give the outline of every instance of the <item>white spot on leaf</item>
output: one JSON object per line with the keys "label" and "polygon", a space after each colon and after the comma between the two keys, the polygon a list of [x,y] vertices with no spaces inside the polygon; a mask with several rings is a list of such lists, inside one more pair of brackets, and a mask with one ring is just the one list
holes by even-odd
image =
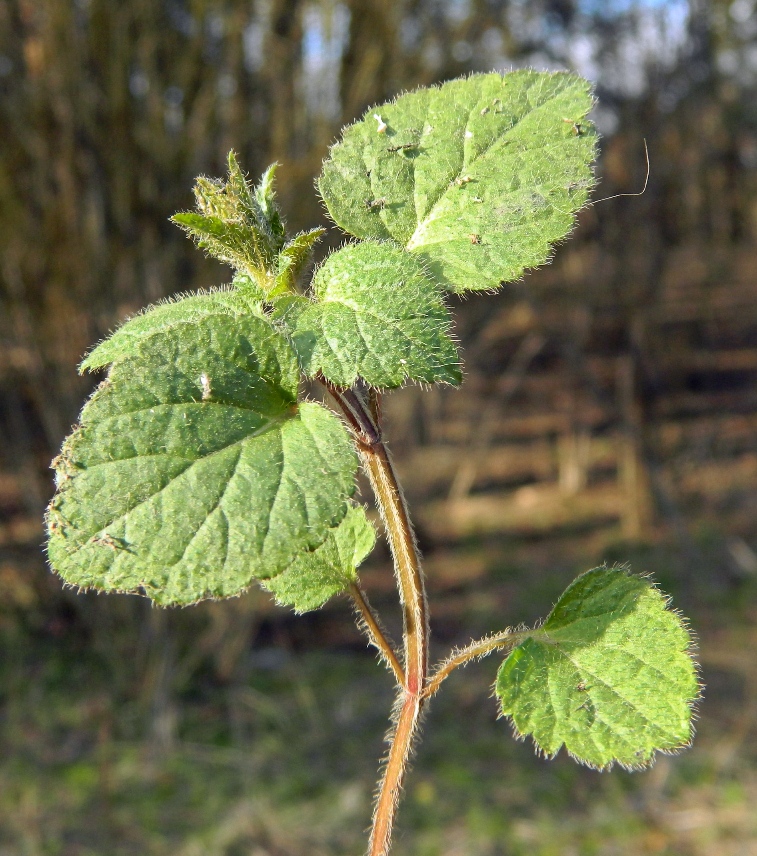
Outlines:
{"label": "white spot on leaf", "polygon": [[200,376],[200,381],[202,388],[202,400],[205,401],[211,398],[211,393],[212,395],[210,380],[207,374],[203,372]]}

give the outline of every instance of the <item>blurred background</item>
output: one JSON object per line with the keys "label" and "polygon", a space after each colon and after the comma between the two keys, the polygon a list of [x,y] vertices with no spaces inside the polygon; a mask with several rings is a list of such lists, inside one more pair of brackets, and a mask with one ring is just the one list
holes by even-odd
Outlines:
{"label": "blurred background", "polygon": [[[278,159],[280,202],[292,232],[326,222],[312,182],[341,125],[400,91],[475,71],[521,67],[577,70],[595,81],[599,103],[593,116],[603,136],[596,198],[637,193],[644,187],[648,146],[651,173],[644,194],[601,200],[581,213],[578,229],[549,266],[493,295],[453,302],[467,376],[461,391],[407,388],[386,399],[389,438],[412,505],[427,563],[437,655],[482,633],[543,616],[575,573],[605,561],[625,561],[654,577],[691,619],[699,640],[706,689],[694,748],[643,773],[596,774],[564,758],[546,761],[512,739],[490,696],[496,657],[454,675],[432,706],[399,821],[396,856],[487,856],[615,854],[757,855],[757,4],[750,0],[3,0],[0,12],[0,853],[5,856],[327,856],[361,853],[393,685],[354,629],[347,601],[335,599],[321,612],[298,619],[257,591],[237,600],[163,612],[136,597],[84,595],[64,588],[44,565],[42,515],[54,487],[48,466],[95,381],[75,372],[83,352],[129,313],[176,292],[228,282],[229,272],[194,249],[167,217],[189,206],[196,174],[221,175],[230,147],[253,177]],[[380,547],[365,569],[364,583],[396,634],[400,627],[387,551]],[[322,250],[343,240],[332,227]]]}

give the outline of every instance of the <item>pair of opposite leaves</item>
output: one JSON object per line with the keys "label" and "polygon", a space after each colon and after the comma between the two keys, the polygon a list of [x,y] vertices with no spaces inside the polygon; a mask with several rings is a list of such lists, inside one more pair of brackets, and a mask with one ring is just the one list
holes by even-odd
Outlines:
{"label": "pair of opposite leaves", "polygon": [[[357,567],[374,546],[375,534],[362,507],[353,502],[357,458],[343,425],[320,404],[297,400],[301,373],[348,387],[359,378],[376,387],[396,387],[408,380],[457,383],[461,375],[442,292],[492,288],[547,260],[551,245],[567,233],[591,186],[595,141],[585,117],[592,104],[588,83],[572,75],[521,72],[477,76],[409,94],[369,112],[331,150],[318,184],[333,220],[363,242],[336,251],[316,273],[309,298],[293,292],[292,280],[318,234],[309,232],[286,243],[266,173],[256,201],[237,171],[225,189],[231,213],[224,222],[222,204],[211,218],[180,214],[178,222],[202,236],[201,245],[242,269],[229,290],[197,295],[153,308],[128,322],[87,357],[82,368],[110,367],[108,377],[91,398],[56,462],[57,492],[48,512],[49,560],[67,582],[85,588],[145,593],[161,604],[183,604],[241,593],[255,578],[298,612],[316,608],[355,579]],[[497,688],[503,706],[521,733],[533,733],[544,751],[554,753],[564,742],[576,756],[595,766],[646,764],[655,749],[671,749],[689,740],[689,705],[697,692],[686,632],[651,586],[618,570],[599,569],[581,578],[565,593],[548,620],[503,663]],[[660,710],[650,710],[642,688],[654,679],[667,656],[676,684]],[[601,615],[622,641],[615,671],[598,668],[608,633],[586,634]],[[237,213],[243,196],[260,216],[261,230],[247,248]],[[635,632],[645,623],[658,635],[657,662],[639,649]],[[566,597],[575,613],[567,625],[558,618]],[[197,195],[214,205],[213,186],[205,181]],[[589,578],[599,599],[583,591]],[[585,696],[575,705],[576,685]]]}

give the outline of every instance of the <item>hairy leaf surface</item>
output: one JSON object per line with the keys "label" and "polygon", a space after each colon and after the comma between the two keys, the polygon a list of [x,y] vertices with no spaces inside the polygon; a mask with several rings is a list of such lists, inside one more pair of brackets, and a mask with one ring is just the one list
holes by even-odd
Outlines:
{"label": "hairy leaf surface", "polygon": [[285,299],[278,307],[278,313],[287,326],[304,372],[311,377],[320,372],[336,385],[351,386],[359,376],[376,387],[397,387],[408,379],[429,382],[460,383],[461,375],[457,350],[449,335],[450,318],[437,287],[417,259],[390,244],[369,241],[345,247],[330,256],[317,272],[313,282],[314,300],[302,298]]}
{"label": "hairy leaf surface", "polygon": [[332,148],[319,180],[319,189],[335,223],[359,238],[391,239],[424,260],[437,280],[446,288],[456,291],[492,288],[519,277],[525,269],[546,262],[552,245],[570,232],[576,211],[586,202],[593,180],[590,165],[595,155],[595,132],[585,118],[592,105],[590,83],[572,74],[523,70],[504,74],[480,74],[403,95],[394,101],[369,110],[363,119],[345,130],[341,140]]}
{"label": "hairy leaf surface", "polygon": [[[177,325],[192,323],[209,316],[222,316],[242,317],[251,313],[262,314],[262,310],[250,299],[253,292],[259,293],[254,283],[246,277],[239,277],[246,291],[221,290],[195,294],[149,307],[127,321],[105,340],[93,349],[80,365],[80,371],[95,370],[132,355],[140,341],[156,332],[169,329]],[[262,291],[259,296],[262,301]]]}
{"label": "hairy leaf surface", "polygon": [[[279,164],[274,162],[266,169],[254,191],[254,199],[258,204],[260,213],[274,240],[274,249],[282,247],[286,237],[286,230],[280,211],[276,202],[275,179]],[[234,155],[230,153],[229,159],[230,171],[230,178],[235,180],[237,194],[245,194],[249,189],[246,179],[239,168]]]}
{"label": "hairy leaf surface", "polygon": [[228,177],[226,182],[200,177],[196,180],[194,191],[198,212],[181,212],[170,218],[191,236],[209,254],[252,277],[267,293],[275,286],[279,254],[285,243],[285,228],[275,201],[273,185],[277,164],[270,166],[254,190],[237,162],[234,152],[230,152],[228,158]]}
{"label": "hairy leaf surface", "polygon": [[689,652],[693,641],[678,615],[667,609],[664,596],[645,579],[632,575],[622,568],[597,568],[581,576],[566,590],[541,628],[512,652],[500,668],[495,688],[505,714],[510,716],[519,735],[531,735],[542,752],[554,756],[564,744],[570,754],[591,767],[606,768],[617,762],[628,769],[648,764],[656,751],[671,751],[685,746],[691,739],[692,706],[698,695],[696,669]]}
{"label": "hairy leaf surface", "polygon": [[204,598],[237,595],[256,578],[270,578],[290,568],[301,553],[316,551],[346,517],[355,484],[356,459],[344,427],[329,411],[315,403],[296,404],[299,368],[289,344],[265,320],[251,316],[207,315],[189,323],[163,328],[139,342],[132,357],[115,361],[109,376],[82,411],[81,424],[68,439],[56,464],[58,491],[48,513],[49,554],[52,565],[66,581],[80,587],[146,593],[160,603],[190,603]]}
{"label": "hairy leaf surface", "polygon": [[273,593],[278,603],[292,606],[300,613],[319,608],[333,595],[344,590],[349,584],[357,579],[356,569],[372,550],[376,539],[375,530],[368,520],[362,507],[352,507],[337,528],[330,530],[325,542],[311,552],[300,552],[289,567],[277,576],[262,582],[263,587]]}
{"label": "hairy leaf surface", "polygon": [[278,270],[275,285],[271,292],[272,296],[294,290],[294,286],[298,277],[311,260],[314,246],[324,233],[326,229],[318,228],[297,235],[283,247],[278,257]]}

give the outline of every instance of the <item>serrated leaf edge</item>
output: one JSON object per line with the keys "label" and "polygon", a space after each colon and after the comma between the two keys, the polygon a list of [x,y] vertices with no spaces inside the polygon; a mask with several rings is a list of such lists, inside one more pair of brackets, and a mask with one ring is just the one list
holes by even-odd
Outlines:
{"label": "serrated leaf edge", "polygon": [[[564,70],[546,72],[530,66],[524,67],[512,67],[504,71],[496,69],[489,72],[471,72],[460,77],[427,86],[420,86],[413,89],[403,89],[392,98],[371,104],[359,118],[341,128],[338,138],[329,146],[324,162],[331,159],[332,151],[341,143],[346,132],[361,123],[382,106],[389,104],[393,105],[404,96],[427,90],[439,90],[447,83],[457,80],[467,80],[489,74],[498,74],[502,78],[509,74],[520,72],[532,72],[547,75],[551,77],[564,76],[586,81],[590,86],[591,104],[584,117],[588,115],[597,102],[592,82],[572,71]],[[522,282],[529,272],[550,264],[558,248],[568,240],[578,226],[578,214],[586,208],[594,204],[589,198],[590,192],[597,187],[597,161],[596,155],[587,166],[591,173],[591,180],[587,187],[587,198],[583,204],[570,212],[560,211],[573,217],[571,225],[562,237],[550,243],[547,257],[538,265],[525,267],[517,277],[509,280],[503,280],[496,286],[457,288],[447,288],[437,283],[442,290],[462,296],[469,292],[492,295],[498,293],[505,285],[515,282]],[[324,213],[333,224],[343,233],[355,238],[333,219],[320,187],[321,174],[314,179],[315,190]],[[389,237],[381,239],[371,239],[387,242],[408,252],[408,247]],[[598,149],[599,135],[595,128],[595,153]]]}
{"label": "serrated leaf edge", "polygon": [[[492,685],[491,697],[496,701],[499,709],[497,719],[508,719],[515,741],[524,742],[529,739],[537,756],[551,761],[564,749],[568,756],[577,763],[598,772],[608,772],[616,765],[629,772],[641,771],[653,766],[658,755],[675,756],[691,746],[696,732],[696,722],[699,717],[699,705],[703,697],[705,685],[701,677],[701,665],[696,655],[698,650],[698,639],[690,624],[689,620],[679,609],[670,606],[673,597],[662,591],[650,572],[632,574],[628,562],[609,567],[605,564],[584,572],[574,579],[562,593],[558,599],[562,598],[575,583],[587,574],[599,569],[622,570],[628,575],[642,579],[661,596],[666,611],[676,616],[687,635],[688,643],[685,653],[692,663],[698,693],[686,702],[689,712],[689,738],[675,747],[654,750],[646,761],[636,764],[627,764],[615,759],[602,766],[594,765],[570,751],[563,742],[552,754],[544,750],[536,741],[530,733],[522,733],[517,727],[512,716],[503,712],[496,690],[497,677]],[[557,605],[556,601],[547,617],[541,620],[530,629],[521,625],[516,630],[527,634],[524,640],[546,635],[541,629]],[[508,652],[508,656],[522,644],[522,641]]]}

